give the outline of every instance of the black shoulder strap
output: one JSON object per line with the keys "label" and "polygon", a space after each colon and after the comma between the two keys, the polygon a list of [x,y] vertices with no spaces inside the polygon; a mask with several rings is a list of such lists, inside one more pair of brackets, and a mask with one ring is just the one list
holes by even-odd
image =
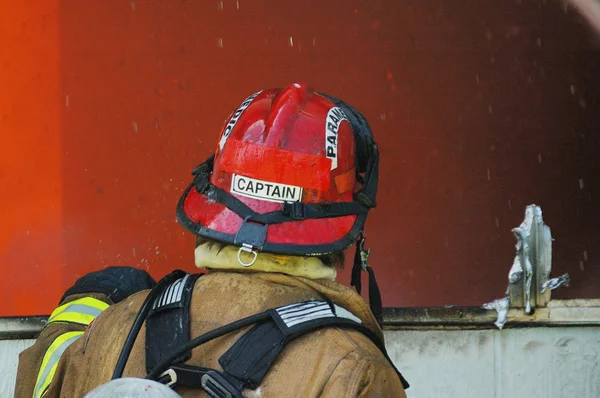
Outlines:
{"label": "black shoulder strap", "polygon": [[293,304],[272,310],[272,321],[257,324],[240,338],[218,361],[226,373],[243,381],[246,387],[254,389],[258,387],[262,380],[285,346],[291,341],[306,334],[322,328],[333,327],[338,327],[357,330],[370,339],[381,351],[399,376],[405,388],[409,387],[408,383],[397,370],[388,355],[384,344],[375,333],[363,325],[360,319],[344,308],[326,301],[315,300]]}
{"label": "black shoulder strap", "polygon": [[[240,397],[243,388],[256,389],[287,343],[307,333],[326,327],[339,327],[353,329],[359,331],[369,338],[381,351],[397,373],[404,387],[408,388],[408,384],[394,366],[388,355],[383,343],[376,334],[362,324],[359,318],[344,308],[326,301],[315,300],[285,306],[266,311],[261,321],[257,323],[236,342],[219,360],[223,371],[192,366],[183,364],[179,357],[181,349],[172,351],[169,358],[178,357],[166,368],[153,369],[150,374],[161,374],[160,381],[170,385],[175,384],[193,388],[202,388],[212,396],[218,398]],[[193,340],[202,341],[199,345],[208,341],[201,336]],[[208,333],[218,336],[220,328]],[[228,331],[236,330],[247,325],[241,322],[239,327]],[[189,343],[184,349],[189,349]]]}
{"label": "black shoulder strap", "polygon": [[[152,304],[146,322],[146,367],[149,372],[153,368],[170,353],[190,340],[190,317],[189,306],[195,282],[202,274],[185,274],[182,278],[178,279],[165,287],[158,295]],[[192,353],[188,351],[178,358],[176,362],[186,362],[190,357]]]}

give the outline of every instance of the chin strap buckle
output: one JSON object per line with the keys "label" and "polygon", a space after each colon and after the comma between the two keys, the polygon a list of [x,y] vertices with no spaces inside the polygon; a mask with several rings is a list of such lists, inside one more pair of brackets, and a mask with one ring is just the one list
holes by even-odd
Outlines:
{"label": "chin strap buckle", "polygon": [[368,259],[370,255],[370,249],[365,250],[364,248],[365,240],[367,240],[363,237],[362,236],[359,242],[359,247],[358,247],[360,255],[360,261],[361,269],[366,272],[368,265]]}

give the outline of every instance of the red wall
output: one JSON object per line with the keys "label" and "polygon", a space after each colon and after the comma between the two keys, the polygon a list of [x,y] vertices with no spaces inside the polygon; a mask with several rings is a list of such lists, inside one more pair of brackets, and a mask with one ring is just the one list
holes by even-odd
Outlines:
{"label": "red wall", "polygon": [[318,89],[344,98],[368,116],[382,151],[379,205],[366,227],[386,306],[476,305],[502,295],[515,248],[510,229],[520,223],[527,203],[541,204],[555,237],[555,274],[570,271],[573,286],[559,294],[565,297],[600,297],[598,178],[599,166],[594,154],[600,149],[599,52],[579,18],[555,2],[407,1],[139,1],[123,2],[56,0],[40,2],[10,0],[0,19],[0,192],[4,223],[0,230],[0,260],[3,270],[0,293],[0,315],[42,314],[51,311],[64,289],[83,273],[110,265],[138,265],[158,278],[174,267],[193,271],[193,237],[176,224],[174,210],[180,193],[190,181],[190,170],[213,150],[223,120],[250,92],[303,80]]}

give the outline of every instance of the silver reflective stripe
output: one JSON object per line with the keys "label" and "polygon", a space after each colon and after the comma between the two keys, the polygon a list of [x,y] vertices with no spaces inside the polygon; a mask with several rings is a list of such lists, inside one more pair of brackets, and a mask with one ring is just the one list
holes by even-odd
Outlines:
{"label": "silver reflective stripe", "polygon": [[337,305],[334,305],[336,312],[336,316],[348,319],[354,321],[358,323],[362,323],[363,322],[359,318],[349,311],[344,308]]}
{"label": "silver reflective stripe", "polygon": [[328,303],[323,301],[312,301],[311,302],[297,303],[276,309],[279,315],[288,328],[302,323],[324,318],[344,318],[358,323],[362,323],[360,319],[349,311],[344,308],[334,304],[335,314]]}
{"label": "silver reflective stripe", "polygon": [[291,327],[298,324],[321,318],[327,318],[334,317],[333,312],[329,309],[327,310],[316,311],[314,312],[300,317],[296,317],[288,319],[284,319],[284,321],[288,327]]}
{"label": "silver reflective stripe", "polygon": [[[67,308],[56,315],[56,316],[67,313],[79,313],[96,317],[102,312],[102,310],[83,304],[71,304]],[[53,318],[49,320],[51,322]]]}
{"label": "silver reflective stripe", "polygon": [[176,301],[181,301],[183,294],[183,290],[188,279],[190,275],[188,273],[183,279],[180,285],[176,294]]}
{"label": "silver reflective stripe", "polygon": [[324,304],[323,306],[313,307],[314,308],[300,310],[293,312],[289,312],[282,314],[280,314],[282,318],[287,319],[313,313],[317,311],[324,310],[328,310],[331,314],[331,310],[328,304]]}
{"label": "silver reflective stripe", "polygon": [[278,308],[277,312],[282,315],[287,313],[294,312],[307,309],[314,308],[315,306],[319,306],[327,303],[323,301],[312,301],[308,302],[305,302],[293,304]]}
{"label": "silver reflective stripe", "polygon": [[153,305],[153,309],[175,303],[181,301],[183,295],[183,291],[185,284],[189,277],[189,273],[183,277],[179,279],[168,286],[155,301]]}
{"label": "silver reflective stripe", "polygon": [[76,340],[82,335],[78,334],[64,341],[60,346],[55,349],[43,370],[42,374],[39,378],[34,391],[34,397],[40,397],[43,392],[40,389],[44,383],[48,375],[56,364],[57,364],[65,350]]}

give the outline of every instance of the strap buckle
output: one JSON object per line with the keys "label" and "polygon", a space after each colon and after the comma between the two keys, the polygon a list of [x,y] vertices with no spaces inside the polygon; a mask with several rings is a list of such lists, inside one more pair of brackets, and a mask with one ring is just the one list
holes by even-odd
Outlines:
{"label": "strap buckle", "polygon": [[201,383],[202,387],[211,397],[216,398],[242,398],[241,392],[237,390],[220,375],[216,371],[211,370],[204,374],[201,379]]}
{"label": "strap buckle", "polygon": [[369,195],[365,192],[364,191],[360,191],[354,195],[354,199],[369,208],[375,208],[377,204],[375,200]]}
{"label": "strap buckle", "polygon": [[368,266],[368,259],[370,255],[370,249],[364,249],[365,240],[366,240],[363,236],[360,240],[358,248],[359,250],[361,263],[361,267],[363,271],[366,271]]}
{"label": "strap buckle", "polygon": [[[173,369],[169,368],[159,376],[158,380],[162,383],[169,387],[170,387],[176,384],[177,380],[177,375],[176,373]],[[161,380],[165,377],[169,377],[170,380],[165,383]]]}
{"label": "strap buckle", "polygon": [[240,246],[244,244],[256,248],[260,251],[265,244],[268,225],[250,220],[252,216],[249,216],[244,219],[237,232],[234,239],[234,244]]}
{"label": "strap buckle", "polygon": [[304,220],[306,216],[306,210],[304,205],[305,204],[299,201],[294,202],[285,202],[283,208],[283,212],[288,215],[294,220]]}

